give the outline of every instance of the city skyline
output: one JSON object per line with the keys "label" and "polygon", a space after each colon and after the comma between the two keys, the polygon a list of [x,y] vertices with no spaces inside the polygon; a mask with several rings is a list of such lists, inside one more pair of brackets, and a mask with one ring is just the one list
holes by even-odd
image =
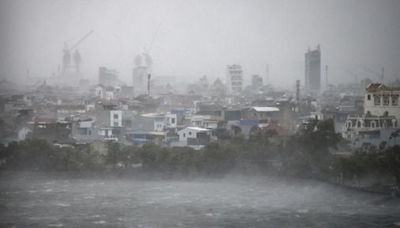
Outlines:
{"label": "city skyline", "polygon": [[323,54],[321,66],[329,65],[330,83],[351,82],[367,77],[377,81],[372,72],[379,73],[381,68],[385,67],[385,80],[392,80],[399,77],[400,46],[398,41],[400,36],[400,28],[397,24],[400,10],[400,2],[392,1],[300,1],[221,1],[217,3],[210,1],[182,1],[178,0],[141,2],[120,0],[115,2],[101,1],[1,1],[1,33],[4,38],[1,42],[0,77],[23,80],[28,70],[31,77],[51,77],[61,63],[64,41],[71,45],[76,42],[89,31],[95,31],[79,48],[82,58],[81,72],[85,77],[95,81],[99,65],[117,69],[122,80],[130,84],[135,56],[146,51],[152,56],[154,63],[153,76],[174,75],[183,80],[190,78],[198,78],[205,74],[212,79],[224,79],[226,65],[239,64],[243,67],[245,84],[249,84],[253,74],[265,75],[267,63],[270,74],[270,82],[280,86],[289,85],[293,87],[296,79],[304,80],[304,54],[308,48],[320,44]]}

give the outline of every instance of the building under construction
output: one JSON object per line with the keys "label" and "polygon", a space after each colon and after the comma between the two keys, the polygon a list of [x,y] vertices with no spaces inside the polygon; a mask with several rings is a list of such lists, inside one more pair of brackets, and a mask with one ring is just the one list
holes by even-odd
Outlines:
{"label": "building under construction", "polygon": [[318,45],[316,49],[311,51],[309,48],[305,55],[305,90],[307,94],[315,96],[319,94],[320,93],[321,83],[321,55],[320,46]]}
{"label": "building under construction", "polygon": [[77,49],[80,44],[94,32],[90,31],[78,41],[76,43],[69,47],[67,43],[64,43],[64,44],[61,67],[58,68],[59,82],[63,84],[71,85],[75,85],[76,84],[82,79],[81,68],[82,58],[81,54],[78,49]]}

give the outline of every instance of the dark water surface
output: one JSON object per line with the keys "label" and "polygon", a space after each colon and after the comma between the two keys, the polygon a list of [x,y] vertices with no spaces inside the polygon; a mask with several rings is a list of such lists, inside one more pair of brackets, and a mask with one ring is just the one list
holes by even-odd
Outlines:
{"label": "dark water surface", "polygon": [[269,178],[230,177],[222,179],[213,179],[186,181],[145,181],[126,178],[122,179],[78,178],[47,177],[35,175],[15,174],[11,176],[2,175],[0,181],[0,227],[400,227],[400,202],[380,195],[366,193],[335,187],[327,184],[310,181],[288,181]]}

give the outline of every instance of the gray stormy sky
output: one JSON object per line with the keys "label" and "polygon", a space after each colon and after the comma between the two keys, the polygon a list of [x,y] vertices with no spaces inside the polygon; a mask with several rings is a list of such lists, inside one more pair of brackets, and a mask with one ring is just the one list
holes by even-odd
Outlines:
{"label": "gray stormy sky", "polygon": [[97,76],[98,66],[105,66],[117,69],[124,81],[131,83],[131,75],[135,56],[151,46],[150,54],[154,60],[153,73],[156,78],[165,75],[177,75],[186,80],[194,80],[203,75],[213,78],[225,79],[225,65],[237,63],[243,66],[245,77],[249,78],[253,74],[265,75],[267,62],[270,66],[270,79],[273,83],[292,87],[296,79],[304,80],[304,54],[309,46],[313,48],[319,43],[322,50],[322,65],[329,64],[329,77],[331,82],[349,82],[355,79],[349,71],[359,74],[359,80],[364,76],[372,77],[363,67],[367,67],[379,72],[381,67],[385,67],[385,78],[400,78],[400,0],[295,0],[291,1],[271,0],[90,0],[83,1],[72,0],[0,0],[0,77],[24,79],[28,68],[32,77],[49,77],[61,62],[63,43],[73,44],[91,30],[95,31],[79,48],[83,59],[82,70],[86,77],[94,80]]}

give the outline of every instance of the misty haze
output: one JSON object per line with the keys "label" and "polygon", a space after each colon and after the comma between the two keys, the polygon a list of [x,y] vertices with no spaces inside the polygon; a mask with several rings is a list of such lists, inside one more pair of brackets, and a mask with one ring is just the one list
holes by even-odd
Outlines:
{"label": "misty haze", "polygon": [[57,0],[0,0],[0,227],[316,227],[400,227],[400,1],[390,0],[311,0],[289,1],[267,0],[164,0],[139,1],[135,0]]}

